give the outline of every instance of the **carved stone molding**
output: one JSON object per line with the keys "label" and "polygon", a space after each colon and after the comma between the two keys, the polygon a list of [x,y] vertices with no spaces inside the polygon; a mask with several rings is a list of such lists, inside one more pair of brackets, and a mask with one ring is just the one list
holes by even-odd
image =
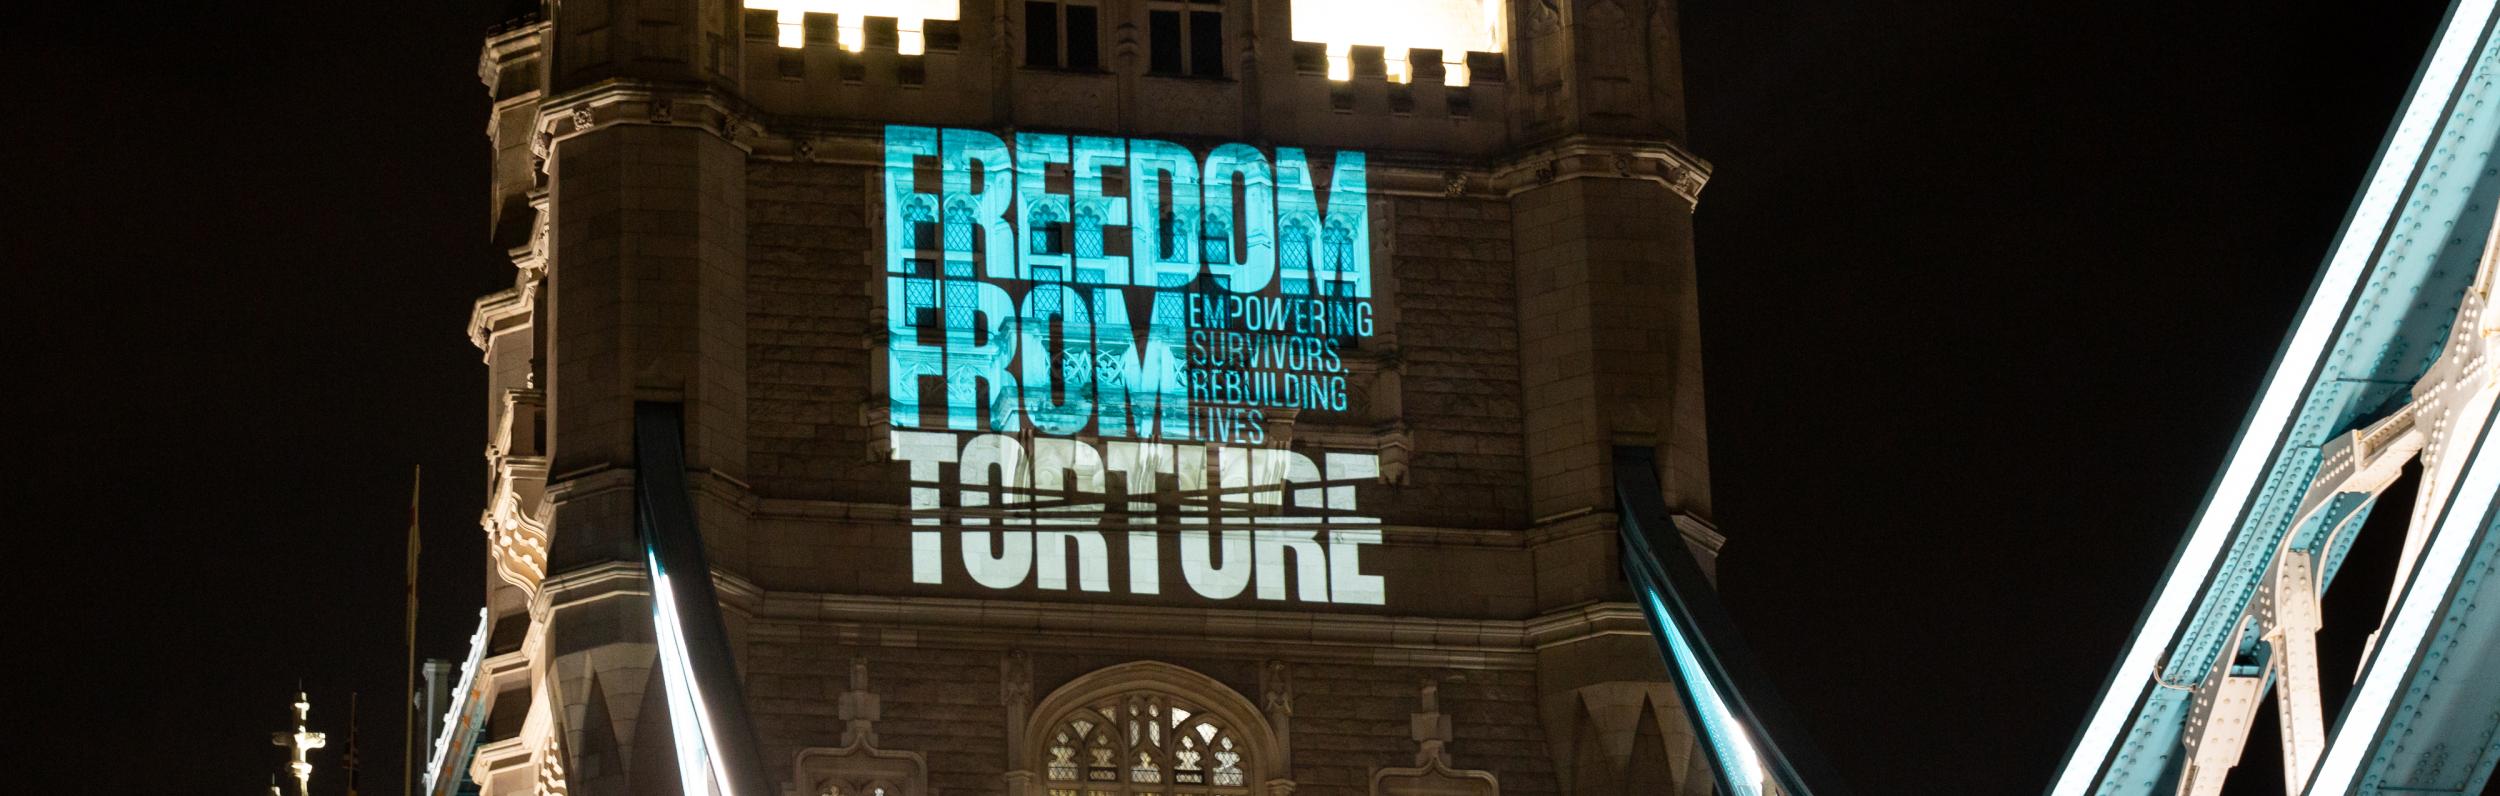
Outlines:
{"label": "carved stone molding", "polygon": [[1493,189],[1504,195],[1512,195],[1544,185],[1584,178],[1635,179],[1658,183],[1685,199],[1689,206],[1695,204],[1712,171],[1708,163],[1669,142],[1576,136],[1520,156],[1492,171]]}
{"label": "carved stone molding", "polygon": [[494,474],[489,497],[489,508],[480,521],[489,538],[489,555],[500,577],[534,596],[545,576],[550,545],[549,506],[545,498],[548,461],[542,448],[545,394],[537,390],[506,390],[499,411],[499,424],[486,452]]}
{"label": "carved stone molding", "polygon": [[878,749],[871,744],[856,743],[834,748],[807,748],[796,753],[792,781],[783,791],[787,796],[920,796],[928,796],[925,757],[919,753]]}
{"label": "carved stone molding", "polygon": [[706,90],[676,90],[620,81],[552,100],[540,106],[536,128],[556,143],[609,125],[636,124],[704,129],[743,149],[752,150],[754,143],[765,135],[765,128],[732,104],[737,101]]}
{"label": "carved stone molding", "polygon": [[804,749],[797,753],[793,778],[785,792],[791,796],[927,796],[927,772],[925,759],[920,753],[880,749],[874,724],[881,719],[881,697],[870,688],[868,668],[865,658],[854,658],[850,663],[849,688],[838,696],[837,715],[845,724],[841,747]]}
{"label": "carved stone molding", "polygon": [[1500,789],[1496,776],[1488,771],[1454,769],[1437,761],[1422,766],[1378,769],[1372,773],[1370,793],[1376,796],[1498,796]]}
{"label": "carved stone molding", "polygon": [[1266,717],[1277,740],[1278,749],[1276,767],[1280,771],[1293,771],[1291,728],[1293,712],[1294,688],[1291,664],[1281,660],[1269,660],[1262,665],[1260,679],[1260,707]]}
{"label": "carved stone molding", "polygon": [[1410,715],[1410,736],[1418,745],[1414,766],[1375,769],[1371,778],[1371,794],[1393,794],[1397,796],[1494,796],[1499,793],[1498,783],[1492,772],[1454,769],[1448,745],[1454,736],[1452,716],[1442,711],[1439,702],[1437,681],[1427,678],[1418,683],[1419,711]]}

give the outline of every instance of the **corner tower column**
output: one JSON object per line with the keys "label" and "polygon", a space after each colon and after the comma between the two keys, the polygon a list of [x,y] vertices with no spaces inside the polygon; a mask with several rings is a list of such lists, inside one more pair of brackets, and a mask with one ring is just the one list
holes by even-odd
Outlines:
{"label": "corner tower column", "polygon": [[1593,627],[1616,629],[1539,647],[1539,698],[1556,772],[1566,793],[1708,793],[1713,779],[1677,694],[1622,576],[1612,452],[1617,445],[1655,448],[1662,493],[1704,572],[1712,571],[1719,538],[1708,522],[1710,501],[1692,215],[1709,167],[1682,149],[1681,68],[1673,3],[1666,0],[1527,0],[1516,3],[1513,78],[1533,89],[1511,121],[1523,145],[1493,180],[1511,199],[1521,348],[1522,410],[1538,608],[1548,620],[1582,616]]}
{"label": "corner tower column", "polygon": [[687,466],[698,521],[710,560],[733,571],[745,562],[744,474],[746,467],[746,153],[710,124],[709,103],[609,89],[572,99],[544,112],[558,123],[548,167],[554,210],[546,324],[551,470],[549,491],[558,521],[545,593],[550,684],[561,698],[573,794],[659,793],[675,788],[646,578],[634,517],[634,405],[645,400],[683,404]]}

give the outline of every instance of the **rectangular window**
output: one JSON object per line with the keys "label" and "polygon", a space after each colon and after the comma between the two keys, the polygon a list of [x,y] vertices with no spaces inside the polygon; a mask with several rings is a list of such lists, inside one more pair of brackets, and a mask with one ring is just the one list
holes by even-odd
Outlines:
{"label": "rectangular window", "polygon": [[1152,10],[1150,14],[1149,25],[1150,55],[1150,72],[1157,74],[1185,74],[1183,67],[1183,43],[1181,39],[1181,26],[1180,12],[1171,10]]}
{"label": "rectangular window", "polygon": [[1058,0],[1026,0],[1025,5],[1025,65],[1029,67],[1090,71],[1099,70],[1098,10],[1093,4]]}
{"label": "rectangular window", "polygon": [[1025,66],[1053,68],[1060,66],[1059,3],[1029,0],[1025,4]]}
{"label": "rectangular window", "polygon": [[1065,65],[1067,69],[1092,71],[1100,68],[1098,42],[1098,9],[1089,5],[1070,5],[1065,7],[1067,55]]}
{"label": "rectangular window", "polygon": [[1210,77],[1219,77],[1225,74],[1222,23],[1222,11],[1220,7],[1210,10],[1194,10],[1190,12],[1189,32],[1190,68],[1192,74]]}
{"label": "rectangular window", "polygon": [[1149,14],[1149,69],[1152,74],[1211,78],[1224,76],[1226,59],[1223,29],[1223,0],[1151,0]]}

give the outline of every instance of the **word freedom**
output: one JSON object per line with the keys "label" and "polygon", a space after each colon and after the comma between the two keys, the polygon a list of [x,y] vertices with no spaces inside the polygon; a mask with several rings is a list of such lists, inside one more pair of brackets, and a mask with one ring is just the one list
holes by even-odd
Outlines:
{"label": "word freedom", "polygon": [[1372,282],[1364,155],[1336,152],[1323,185],[1304,150],[1224,144],[1199,157],[1181,145],[1156,140],[1019,133],[1013,144],[979,130],[890,126],[885,141],[889,411],[895,427],[1010,432],[1256,444],[1265,441],[1265,409],[1344,410],[1348,397],[1341,345],[1373,333]]}

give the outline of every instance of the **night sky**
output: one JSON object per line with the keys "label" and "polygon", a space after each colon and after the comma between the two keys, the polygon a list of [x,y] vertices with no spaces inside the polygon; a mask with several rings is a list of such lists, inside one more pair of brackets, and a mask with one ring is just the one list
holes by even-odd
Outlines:
{"label": "night sky", "polygon": [[[2446,5],[2418,0],[2318,9],[2276,2],[2174,4],[1824,3],[1691,0],[1683,13],[1693,149],[1717,167],[1697,214],[1718,524],[1729,537],[1720,576],[1728,607],[1826,756],[1862,794],[2021,794],[2044,785],[2208,485]],[[300,677],[334,746],[316,757],[334,794],[350,691],[361,692],[366,791],[385,794],[400,768],[401,566],[411,466],[426,467],[425,655],[460,657],[482,592],[483,369],[463,330],[472,298],[509,285],[510,266],[487,240],[487,153],[476,52],[501,3],[35,4],[0,30],[11,86],[4,246],[10,426],[0,520],[15,538],[8,661],[21,670],[7,699],[20,790],[260,794],[281,753],[268,742]]]}

